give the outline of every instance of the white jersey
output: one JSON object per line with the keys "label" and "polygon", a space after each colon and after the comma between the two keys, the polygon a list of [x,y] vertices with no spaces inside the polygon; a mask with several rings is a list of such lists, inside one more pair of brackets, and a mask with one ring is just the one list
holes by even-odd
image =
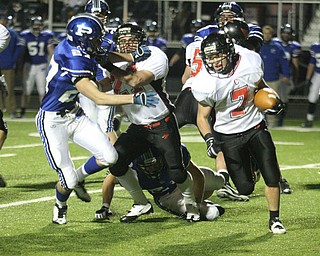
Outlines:
{"label": "white jersey", "polygon": [[0,52],[1,52],[6,48],[9,43],[10,39],[10,34],[8,30],[7,31],[6,27],[1,24],[0,25]]}
{"label": "white jersey", "polygon": [[183,90],[188,87],[191,87],[192,81],[195,76],[199,73],[203,66],[203,63],[200,55],[201,47],[201,41],[196,41],[191,43],[186,47],[185,60],[186,65],[190,67],[190,76],[187,80],[183,86],[182,90]]}
{"label": "white jersey", "polygon": [[[121,81],[116,79],[113,84],[114,94],[131,94],[136,93],[140,91],[150,92],[154,91],[158,93],[159,102],[155,108],[132,104],[128,105],[123,105],[123,109],[124,109],[131,123],[138,125],[144,125],[159,121],[165,117],[171,112],[173,111],[173,106],[169,99],[169,95],[166,91],[166,78],[168,71],[168,60],[166,54],[158,48],[153,46],[148,46],[151,51],[151,56],[147,59],[143,61],[137,63],[133,66],[129,67],[134,71],[138,71],[145,70],[149,71],[153,73],[155,77],[154,81],[153,81],[148,85],[137,87],[132,87],[126,84]],[[126,69],[128,64],[120,68]]]}
{"label": "white jersey", "polygon": [[234,69],[234,73],[230,76],[224,76],[216,74],[209,74],[207,70],[204,67],[194,79],[192,85],[192,92],[197,101],[203,104],[215,108],[216,114],[216,121],[214,125],[214,130],[220,133],[229,134],[239,133],[247,130],[258,124],[263,120],[264,116],[253,103],[254,91],[256,87],[255,85],[263,76],[263,63],[259,54],[237,45],[235,45],[235,50],[239,55],[239,60]]}

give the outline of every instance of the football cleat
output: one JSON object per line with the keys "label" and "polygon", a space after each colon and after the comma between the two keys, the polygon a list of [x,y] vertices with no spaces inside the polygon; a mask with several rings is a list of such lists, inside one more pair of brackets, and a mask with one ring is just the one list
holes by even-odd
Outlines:
{"label": "football cleat", "polygon": [[58,207],[60,206],[57,204],[54,205],[53,213],[53,217],[52,221],[55,225],[56,224],[62,225],[67,223],[66,217],[67,211],[67,206]]}
{"label": "football cleat", "polygon": [[200,205],[199,209],[200,211],[200,216],[201,220],[207,221],[211,221],[214,220],[220,216],[221,216],[224,214],[225,210],[223,207],[218,204],[215,204],[209,200],[204,200]]}
{"label": "football cleat", "polygon": [[186,214],[186,221],[191,222],[196,222],[200,221],[200,213],[198,207],[197,208],[196,204],[186,204],[187,213]]}
{"label": "football cleat", "polygon": [[274,234],[284,234],[286,233],[286,229],[284,227],[282,223],[279,219],[280,218],[274,218],[269,220],[269,228],[270,232],[272,232]]}
{"label": "football cleat", "polygon": [[82,182],[78,182],[78,184],[74,187],[74,191],[79,199],[85,202],[89,202],[91,201],[91,197],[88,193],[84,185],[85,183],[83,180]]}
{"label": "football cleat", "polygon": [[292,192],[291,188],[287,180],[283,178],[281,178],[280,181],[280,192],[283,194],[291,194]]}
{"label": "football cleat", "polygon": [[236,189],[232,188],[230,184],[228,183],[221,188],[222,189],[217,190],[217,196],[221,198],[229,198],[230,200],[237,201],[249,201],[249,197],[244,195],[239,194],[239,193]]}
{"label": "football cleat", "polygon": [[120,222],[127,222],[127,223],[131,222],[135,220],[140,216],[146,214],[152,213],[154,212],[152,204],[149,201],[146,205],[138,204],[133,204],[131,210],[125,215],[124,215],[120,218]]}
{"label": "football cleat", "polygon": [[102,208],[96,211],[95,215],[95,219],[98,220],[103,220],[108,219],[108,217],[112,215],[112,213],[110,209],[108,207],[102,206]]}

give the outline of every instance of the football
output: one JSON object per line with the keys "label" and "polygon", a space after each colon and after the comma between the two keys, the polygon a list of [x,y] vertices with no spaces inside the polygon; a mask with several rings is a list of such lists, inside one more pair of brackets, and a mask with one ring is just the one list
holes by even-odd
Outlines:
{"label": "football", "polygon": [[258,107],[259,109],[263,111],[267,109],[270,109],[276,105],[277,101],[277,96],[275,92],[272,89],[268,88],[263,88],[259,90],[258,91],[254,97],[254,105]]}

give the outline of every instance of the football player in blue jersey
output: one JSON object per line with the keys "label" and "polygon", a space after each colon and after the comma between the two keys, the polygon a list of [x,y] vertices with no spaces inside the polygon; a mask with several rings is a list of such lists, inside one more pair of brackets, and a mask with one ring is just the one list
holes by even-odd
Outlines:
{"label": "football player in blue jersey", "polygon": [[147,35],[147,39],[146,44],[148,46],[150,45],[155,46],[159,48],[163,51],[166,52],[167,50],[167,40],[159,36],[159,30],[158,25],[156,21],[148,20],[146,21],[145,30]]}
{"label": "football player in blue jersey", "polygon": [[5,77],[8,88],[8,93],[5,104],[0,98],[0,108],[2,109],[6,108],[6,110],[10,115],[11,118],[16,118],[16,98],[14,89],[15,87],[15,73],[17,65],[18,60],[20,57],[23,49],[24,41],[14,29],[8,27],[9,23],[9,18],[6,14],[2,13],[0,16],[0,24],[4,26],[9,31],[10,35],[10,40],[7,47],[0,54],[0,67],[2,71],[2,75]]}
{"label": "football player in blue jersey", "polygon": [[[219,26],[221,30],[227,22],[235,18],[236,18],[242,21],[245,21],[245,17],[243,11],[243,10],[240,6],[240,5],[235,2],[225,2],[220,5],[219,6],[215,12],[215,21],[218,26]],[[248,23],[247,22],[249,29],[249,34],[244,43],[243,41],[243,46],[249,49],[254,51],[259,52],[261,47],[263,43],[263,35],[261,27],[256,24]]]}
{"label": "football player in blue jersey", "polygon": [[[1,24],[0,25],[0,52],[1,52],[8,46],[10,39],[10,33],[6,28],[6,27]],[[7,137],[8,130],[7,127],[6,123],[3,119],[3,113],[1,109],[0,110],[0,151]],[[1,67],[0,69],[0,97],[2,97],[2,86],[3,87],[6,87],[4,75],[1,75]],[[5,187],[6,183],[4,179],[0,173],[0,187]],[[5,88],[3,90],[7,90]]]}
{"label": "football player in blue jersey", "polygon": [[[150,148],[143,154],[134,160],[128,171],[131,172],[138,177],[139,183],[142,189],[147,190],[153,197],[155,204],[160,208],[170,213],[183,217],[186,212],[185,202],[183,196],[176,183],[172,180],[168,174],[164,159],[160,152],[154,148]],[[203,198],[199,199],[200,213],[201,220],[213,220],[224,213],[224,209],[220,205],[214,204],[211,201],[207,200],[215,190],[221,188],[224,183],[224,176],[214,171],[207,167],[197,167],[191,160],[191,156],[184,144],[182,147],[183,161],[188,171],[192,174],[199,172],[203,175],[205,185],[204,189]],[[108,218],[112,213],[110,209],[111,202],[115,185],[118,183],[117,178],[109,173],[104,181],[103,192],[102,190],[103,201],[102,208],[95,212],[95,218],[98,220],[103,220]],[[139,217],[135,215],[127,215],[121,220],[124,222],[131,222]],[[198,186],[196,179],[193,180],[194,186]],[[153,212],[153,208],[151,208],[149,212]]]}
{"label": "football player in blue jersey", "polygon": [[[116,163],[118,156],[117,152],[97,123],[92,122],[84,113],[78,102],[79,92],[98,104],[106,105],[135,104],[153,107],[158,103],[153,93],[141,92],[135,94],[119,95],[112,95],[99,91],[100,85],[96,80],[96,71],[97,63],[95,58],[104,50],[101,48],[102,38],[105,32],[101,21],[95,16],[88,14],[79,14],[71,19],[66,26],[67,37],[56,46],[51,60],[47,76],[46,93],[43,98],[41,106],[36,116],[36,125],[40,135],[49,164],[57,173],[59,177],[56,187],[56,201],[53,212],[53,223],[60,224],[66,224],[67,202],[72,189],[82,201],[89,202],[91,199],[84,186],[84,178]],[[69,139],[93,154],[83,165],[76,169],[71,159],[68,142]],[[136,58],[144,58],[140,55],[113,53],[109,52],[109,61],[118,61],[123,60],[132,61]]]}
{"label": "football player in blue jersey", "polygon": [[20,117],[22,118],[25,114],[26,109],[30,101],[32,92],[35,84],[36,86],[40,104],[45,93],[46,78],[46,74],[48,66],[48,62],[53,52],[54,48],[54,34],[51,32],[46,30],[42,30],[43,22],[41,16],[35,16],[30,19],[31,26],[30,29],[21,32],[21,36],[25,41],[25,51],[27,56],[27,60],[30,64],[30,65],[26,80],[25,85],[21,99],[21,110]]}
{"label": "football player in blue jersey", "polygon": [[[319,100],[320,90],[320,41],[313,43],[310,47],[311,56],[309,62],[307,69],[306,77],[305,86],[309,87],[308,100],[308,107],[306,116],[306,120],[300,125],[304,128],[311,128],[313,125],[317,104]],[[320,34],[319,37],[320,39]]]}
{"label": "football player in blue jersey", "polygon": [[[113,122],[112,122],[115,111],[115,106],[97,105],[91,100],[81,94],[79,96],[80,103],[84,111],[89,118],[93,121],[98,123],[103,131],[106,132],[112,143],[114,143],[117,137],[113,130]],[[90,13],[100,19],[104,26],[106,32],[103,37],[102,44],[102,48],[107,52],[115,50],[114,44],[112,38],[114,33],[108,29],[109,16],[111,12],[108,3],[104,0],[89,0],[85,6],[84,10],[86,13]],[[104,79],[107,75],[105,70],[98,64],[98,69],[96,74],[96,78],[98,81]],[[105,92],[113,95],[113,90],[112,90]]]}
{"label": "football player in blue jersey", "polygon": [[283,24],[280,29],[280,34],[281,38],[275,38],[274,40],[280,43],[284,50],[287,58],[289,62],[290,74],[290,84],[282,83],[279,88],[279,95],[282,100],[285,104],[285,110],[279,114],[278,121],[278,125],[279,127],[283,126],[284,119],[288,108],[289,98],[288,99],[289,93],[293,90],[294,92],[294,87],[298,84],[299,74],[299,59],[301,51],[301,46],[298,42],[293,40],[294,34],[293,27],[289,24]]}

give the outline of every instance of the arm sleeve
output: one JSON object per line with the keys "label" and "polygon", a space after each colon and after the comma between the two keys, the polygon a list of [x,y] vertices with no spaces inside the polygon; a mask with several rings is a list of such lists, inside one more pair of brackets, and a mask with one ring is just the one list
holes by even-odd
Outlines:
{"label": "arm sleeve", "polygon": [[0,52],[1,52],[8,46],[10,39],[10,34],[8,30],[2,25],[0,23]]}

